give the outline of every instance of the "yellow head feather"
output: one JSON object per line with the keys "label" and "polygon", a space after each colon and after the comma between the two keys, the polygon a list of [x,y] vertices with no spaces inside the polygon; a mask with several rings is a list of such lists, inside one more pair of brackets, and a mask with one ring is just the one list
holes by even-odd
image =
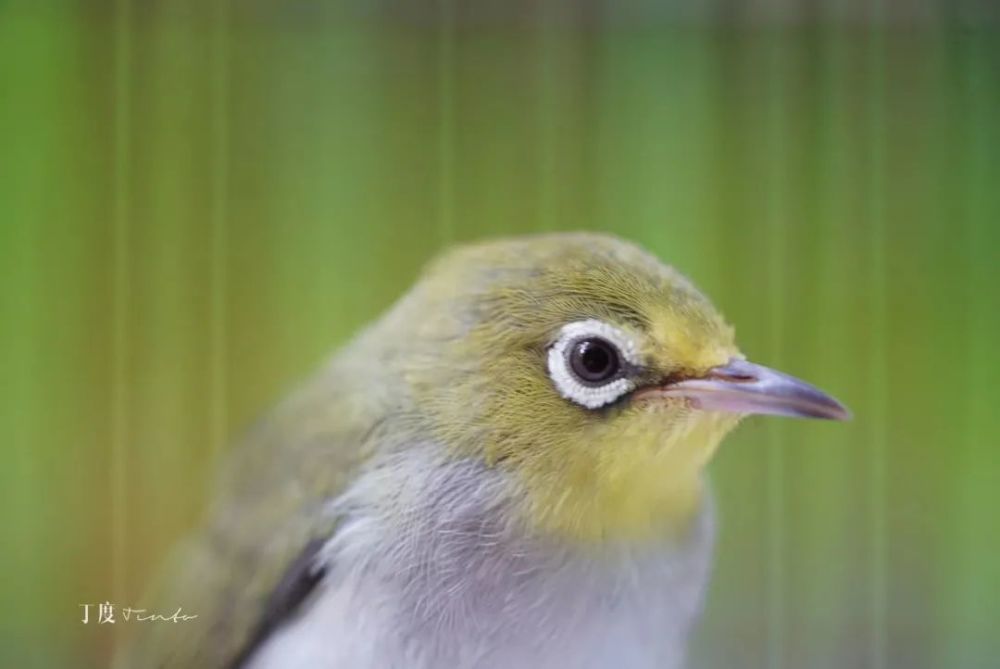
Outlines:
{"label": "yellow head feather", "polygon": [[687,279],[635,246],[609,236],[590,234],[557,234],[493,242],[461,248],[436,263],[417,287],[413,347],[426,346],[426,356],[410,349],[405,378],[434,432],[459,455],[483,457],[491,465],[508,469],[523,488],[524,519],[534,530],[584,541],[648,538],[683,530],[698,507],[701,494],[700,472],[722,438],[737,422],[735,415],[692,410],[682,401],[644,403],[629,395],[609,406],[590,410],[564,398],[555,388],[546,368],[546,353],[564,324],[592,318],[624,331],[635,342],[644,381],[653,384],[670,377],[698,374],[737,355],[732,330]]}

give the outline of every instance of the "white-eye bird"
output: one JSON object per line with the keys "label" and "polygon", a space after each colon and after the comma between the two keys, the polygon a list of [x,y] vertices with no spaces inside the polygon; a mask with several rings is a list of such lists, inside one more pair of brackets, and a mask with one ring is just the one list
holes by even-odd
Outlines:
{"label": "white-eye bird", "polygon": [[836,401],[804,382],[747,361],[735,345],[732,330],[690,281],[636,246],[609,236],[577,233],[530,236],[460,247],[440,258],[396,305],[336,354],[318,374],[272,412],[227,461],[203,525],[180,550],[162,579],[150,609],[199,616],[187,623],[142,625],[120,657],[123,667],[266,669],[668,669],[683,665],[687,638],[702,606],[713,545],[712,505],[702,475],[723,437],[748,413],[843,419],[848,411]]}

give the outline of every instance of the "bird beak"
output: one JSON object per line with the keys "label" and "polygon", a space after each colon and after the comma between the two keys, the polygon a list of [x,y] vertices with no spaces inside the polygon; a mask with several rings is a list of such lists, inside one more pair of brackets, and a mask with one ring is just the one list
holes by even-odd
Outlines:
{"label": "bird beak", "polygon": [[662,397],[684,397],[699,409],[746,414],[761,414],[837,420],[848,420],[851,416],[850,411],[836,400],[808,383],[775,370],[740,359],[733,358],[728,364],[711,368],[704,376],[677,381],[649,390],[651,394]]}

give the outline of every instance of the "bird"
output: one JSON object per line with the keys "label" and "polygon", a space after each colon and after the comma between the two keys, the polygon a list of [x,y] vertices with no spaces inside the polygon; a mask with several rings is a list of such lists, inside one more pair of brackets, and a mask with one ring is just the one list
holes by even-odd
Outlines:
{"label": "bird", "polygon": [[705,472],[722,439],[751,414],[845,420],[850,413],[839,401],[803,381],[747,360],[735,343],[734,330],[690,280],[635,244],[602,232],[559,232],[502,238],[457,245],[430,263],[410,290],[259,421],[225,457],[203,519],[177,550],[152,591],[150,610],[182,610],[193,617],[180,623],[136,625],[115,666],[134,668],[319,669],[674,669],[685,666],[688,642],[703,609],[714,551],[715,511]]}

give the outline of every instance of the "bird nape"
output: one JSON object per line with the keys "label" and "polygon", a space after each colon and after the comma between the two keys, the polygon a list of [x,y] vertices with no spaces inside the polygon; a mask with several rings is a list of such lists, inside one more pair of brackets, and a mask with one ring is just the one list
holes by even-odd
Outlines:
{"label": "bird nape", "polygon": [[184,608],[199,617],[186,625],[144,626],[122,652],[125,667],[359,668],[669,668],[682,666],[688,634],[701,608],[712,553],[713,511],[704,483],[704,469],[723,437],[749,413],[845,420],[848,411],[832,398],[798,379],[747,361],[736,346],[733,330],[688,279],[633,244],[606,235],[569,233],[505,239],[456,248],[431,264],[413,288],[276,408],[228,456],[204,521],[173,557],[152,597],[158,609]]}

